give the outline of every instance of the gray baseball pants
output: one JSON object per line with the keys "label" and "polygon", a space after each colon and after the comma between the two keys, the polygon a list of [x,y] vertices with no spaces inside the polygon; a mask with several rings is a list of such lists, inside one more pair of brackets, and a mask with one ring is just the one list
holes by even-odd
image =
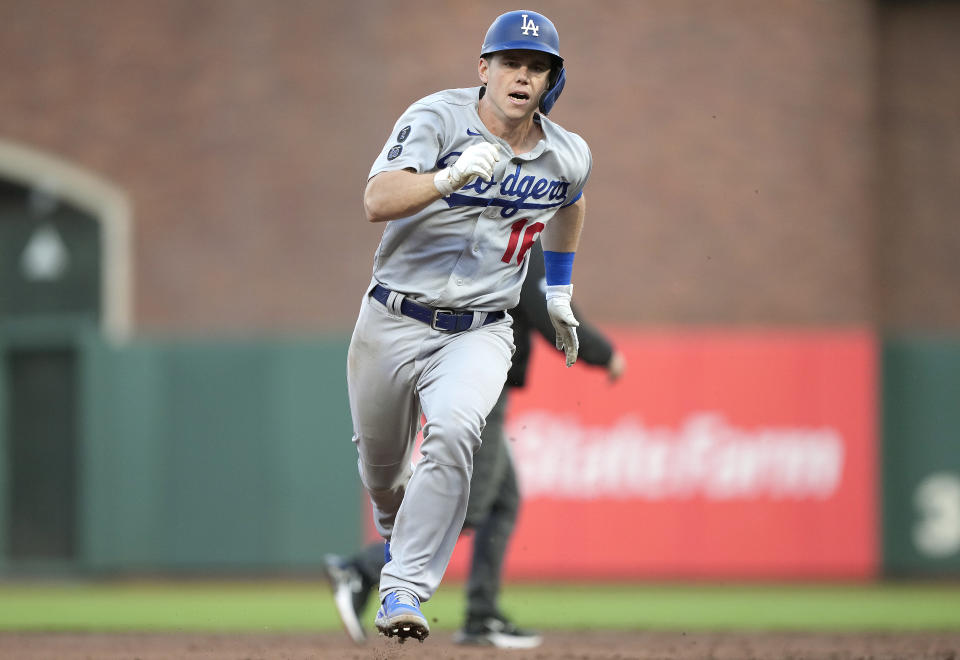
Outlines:
{"label": "gray baseball pants", "polygon": [[[504,432],[504,425],[509,389],[505,387],[496,404],[486,418],[487,423],[482,433],[482,443],[474,457],[474,466],[464,527],[474,530],[473,551],[466,588],[467,596],[466,619],[482,619],[501,615],[498,604],[502,575],[502,568],[508,545],[514,529],[520,502],[516,472]],[[384,564],[383,543],[374,543],[366,546],[349,560],[362,576],[364,590],[378,584]]]}
{"label": "gray baseball pants", "polygon": [[[480,327],[484,315],[477,315],[473,329],[453,334],[434,330],[426,324],[399,314],[399,298],[392,295],[386,306],[365,296],[348,352],[347,380],[361,480],[370,495],[377,531],[391,542],[392,560],[383,567],[380,583],[381,597],[399,586],[410,590],[426,602],[440,584],[465,519],[475,451],[479,448],[486,417],[501,393],[513,352],[513,336],[509,318]],[[413,471],[410,462],[422,413],[426,419],[421,447],[422,458]]]}

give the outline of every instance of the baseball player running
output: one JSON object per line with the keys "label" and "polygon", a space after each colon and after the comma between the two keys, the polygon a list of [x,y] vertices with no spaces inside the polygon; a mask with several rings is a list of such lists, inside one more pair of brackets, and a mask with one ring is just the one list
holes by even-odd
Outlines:
{"label": "baseball player running", "polygon": [[[508,311],[513,320],[513,334],[516,348],[505,386],[497,403],[487,417],[481,436],[482,443],[475,455],[464,528],[474,529],[472,557],[467,585],[467,608],[464,626],[454,637],[455,643],[503,648],[534,648],[543,641],[540,635],[516,626],[499,607],[502,568],[509,540],[513,533],[520,503],[520,494],[513,459],[505,438],[504,425],[510,388],[524,388],[532,344],[531,334],[537,330],[548,342],[555,342],[555,333],[544,300],[545,281],[542,250],[536,242],[532,247],[527,276],[522,288],[518,306]],[[332,588],[335,604],[344,627],[355,643],[363,643],[367,637],[360,619],[371,591],[378,583],[384,563],[383,543],[373,543],[349,558],[332,555],[325,556],[325,569]],[[611,381],[619,379],[626,369],[625,359],[602,333],[585,321],[573,304],[574,312],[581,324],[578,328],[580,347],[578,361],[605,368]]]}
{"label": "baseball player running", "polygon": [[[500,395],[514,349],[510,318],[505,312],[517,304],[533,242],[539,238],[544,248],[547,308],[568,367],[577,359],[577,321],[571,310],[573,262],[584,218],[583,190],[592,166],[591,154],[584,140],[546,118],[566,82],[555,26],[538,12],[520,10],[500,15],[491,25],[482,46],[477,71],[481,86],[441,91],[417,101],[402,114],[371,170],[363,199],[368,221],[387,223],[374,258],[373,276],[363,299],[348,353],[348,389],[361,479],[372,501],[375,526],[387,543],[375,626],[384,635],[424,640],[430,629],[420,607],[437,589],[465,520],[473,461],[487,417]],[[409,464],[422,413],[424,419],[421,459],[414,471]]]}

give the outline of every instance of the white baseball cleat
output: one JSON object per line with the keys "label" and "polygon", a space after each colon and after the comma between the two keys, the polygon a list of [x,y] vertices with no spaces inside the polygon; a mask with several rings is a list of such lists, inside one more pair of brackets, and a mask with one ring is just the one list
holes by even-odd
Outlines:
{"label": "white baseball cleat", "polygon": [[519,628],[503,616],[477,619],[472,618],[468,620],[465,626],[454,635],[453,642],[462,645],[489,646],[507,649],[529,649],[537,647],[542,643],[542,636],[536,633]]}
{"label": "white baseball cleat", "polygon": [[336,555],[327,555],[324,559],[325,573],[330,584],[336,609],[345,630],[352,641],[358,644],[363,644],[367,638],[360,619],[368,594],[363,585],[363,580],[358,570],[342,558]]}

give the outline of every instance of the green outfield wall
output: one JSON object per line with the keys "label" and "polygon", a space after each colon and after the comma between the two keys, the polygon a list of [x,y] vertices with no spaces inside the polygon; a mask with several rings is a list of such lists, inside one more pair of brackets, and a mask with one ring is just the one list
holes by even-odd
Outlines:
{"label": "green outfield wall", "polygon": [[[318,568],[325,552],[348,552],[358,545],[367,516],[356,470],[345,379],[346,337],[298,339],[141,339],[118,345],[105,340],[93,322],[79,318],[40,317],[0,324],[0,573],[229,572],[310,571]],[[882,523],[877,542],[881,573],[894,576],[960,575],[960,340],[887,339],[880,347],[880,422],[877,426],[881,475],[875,498]]]}
{"label": "green outfield wall", "polygon": [[345,380],[346,341],[340,338],[297,341],[215,340],[139,340],[119,347],[105,343],[96,332],[82,325],[35,322],[0,327],[0,445],[8,449],[0,454],[0,552],[5,570],[176,571],[298,570],[319,567],[324,552],[352,550],[359,542],[363,500],[356,471]]}
{"label": "green outfield wall", "polygon": [[960,574],[960,340],[890,339],[883,344],[883,426],[882,457],[883,554],[885,573],[892,575],[927,575]]}

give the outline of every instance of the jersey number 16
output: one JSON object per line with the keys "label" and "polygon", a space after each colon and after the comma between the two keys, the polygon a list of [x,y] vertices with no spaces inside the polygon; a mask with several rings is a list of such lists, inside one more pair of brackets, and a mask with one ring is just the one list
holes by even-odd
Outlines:
{"label": "jersey number 16", "polygon": [[511,233],[507,248],[501,259],[503,262],[508,264],[515,260],[518,266],[523,260],[526,253],[530,249],[538,234],[544,227],[543,222],[535,222],[524,228],[530,218],[523,218],[511,224]]}

